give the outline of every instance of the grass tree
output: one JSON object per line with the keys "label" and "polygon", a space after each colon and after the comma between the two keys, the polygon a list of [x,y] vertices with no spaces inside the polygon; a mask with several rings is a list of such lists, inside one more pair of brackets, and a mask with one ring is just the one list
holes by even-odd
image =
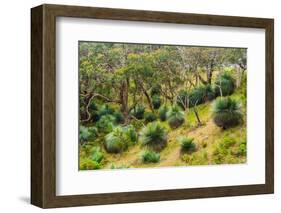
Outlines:
{"label": "grass tree", "polygon": [[171,107],[170,108],[167,112],[167,114],[166,114],[169,126],[174,129],[175,128],[177,128],[183,124],[185,120],[184,117],[185,114],[184,113],[178,106],[175,105]]}
{"label": "grass tree", "polygon": [[242,121],[242,117],[241,106],[240,102],[232,98],[228,97],[222,97],[217,99],[214,103],[212,108],[213,120],[216,125],[224,129],[235,126],[239,125]]}
{"label": "grass tree", "polygon": [[151,148],[156,151],[159,151],[163,149],[167,144],[167,132],[165,128],[158,122],[153,122],[148,124],[141,130],[140,135],[140,140],[142,144]]}

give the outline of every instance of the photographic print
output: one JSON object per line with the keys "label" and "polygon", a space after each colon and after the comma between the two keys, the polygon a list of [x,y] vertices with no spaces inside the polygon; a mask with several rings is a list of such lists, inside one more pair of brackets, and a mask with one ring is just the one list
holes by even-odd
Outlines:
{"label": "photographic print", "polygon": [[246,126],[247,86],[247,48],[189,46],[173,45],[118,43],[81,41],[78,44],[79,50],[79,170],[112,169],[168,167],[182,166],[230,164],[239,164],[246,163],[247,157],[247,130]]}

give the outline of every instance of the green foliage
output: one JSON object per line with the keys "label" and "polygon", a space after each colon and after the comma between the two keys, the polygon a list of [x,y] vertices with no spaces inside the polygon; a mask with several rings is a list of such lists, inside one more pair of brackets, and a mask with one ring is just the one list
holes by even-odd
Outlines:
{"label": "green foliage", "polygon": [[146,123],[152,122],[156,120],[157,120],[157,116],[152,112],[147,112],[144,114],[144,118]]}
{"label": "green foliage", "polygon": [[114,109],[107,104],[104,104],[99,111],[99,116],[101,117],[105,115],[113,115],[114,113]]}
{"label": "green foliage", "polygon": [[142,152],[140,156],[141,162],[144,163],[156,163],[160,161],[160,154],[150,150],[146,150]]}
{"label": "green foliage", "polygon": [[192,90],[190,92],[183,90],[180,91],[177,97],[177,104],[183,109],[185,109],[189,107],[193,107],[196,105],[197,105],[213,100],[216,96],[216,94],[214,90],[211,85],[201,85],[203,86],[196,87]]}
{"label": "green foliage", "polygon": [[189,107],[189,93],[187,91],[183,90],[181,90],[178,95],[177,98],[177,105],[181,107],[184,110]]}
{"label": "green foliage", "polygon": [[138,119],[143,119],[145,110],[145,107],[142,105],[137,105],[131,110],[130,114],[131,112],[131,115]]}
{"label": "green foliage", "polygon": [[101,167],[101,165],[97,162],[87,158],[80,158],[80,164],[79,166],[80,170],[93,170],[100,169]]}
{"label": "green foliage", "polygon": [[119,123],[124,123],[125,120],[124,115],[120,112],[114,112],[113,117],[114,115],[116,123],[121,124]]}
{"label": "green foliage", "polygon": [[203,151],[205,152],[200,153],[195,152],[191,154],[186,154],[182,155],[181,160],[182,158],[182,162],[183,161],[189,165],[204,165],[208,164],[208,156],[207,152]]}
{"label": "green foliage", "polygon": [[138,135],[134,126],[133,125],[129,125],[124,127],[123,128],[123,129],[125,136],[128,140],[129,142],[130,140],[130,143],[136,144],[138,140]]}
{"label": "green foliage", "polygon": [[213,161],[217,164],[234,163],[239,163],[239,158],[236,157],[240,156],[246,156],[246,146],[245,142],[239,143],[237,143],[236,139],[232,137],[226,136],[220,140],[218,144],[213,151],[212,156]]}
{"label": "green foliage", "polygon": [[152,98],[152,104],[154,109],[159,109],[159,108],[161,105],[161,99],[159,95],[153,95]]}
{"label": "green foliage", "polygon": [[168,109],[169,109],[167,105],[162,105],[159,110],[159,117],[161,121],[165,121],[166,120],[166,116]]}
{"label": "green foliage", "polygon": [[150,94],[152,97],[156,95],[156,96],[160,96],[161,94],[161,85],[158,84],[158,85],[152,87],[150,91]]}
{"label": "green foliage", "polygon": [[216,125],[224,129],[235,126],[241,123],[242,120],[241,105],[238,101],[229,97],[222,97],[224,98],[219,98],[214,102],[212,110],[213,115],[213,119]]}
{"label": "green foliage", "polygon": [[168,125],[169,124],[171,128],[177,128],[183,124],[185,120],[184,117],[184,112],[180,110],[180,108],[179,107],[175,105],[175,106],[170,107],[168,111],[167,112],[166,116],[168,121]]}
{"label": "green foliage", "polygon": [[124,136],[124,132],[122,128],[120,127],[115,127],[112,132],[106,135],[105,138],[105,143],[104,143],[106,151],[109,153],[118,153],[122,152],[126,150],[128,146],[128,140],[127,142]]}
{"label": "green foliage", "polygon": [[100,120],[96,122],[96,126],[99,130],[99,132],[106,133],[108,133],[112,131],[115,125],[116,121],[114,116],[110,115],[104,115],[99,119]]}
{"label": "green foliage", "polygon": [[195,143],[194,142],[194,138],[191,138],[183,136],[178,139],[178,140],[181,145],[181,150],[184,152],[190,152],[195,151],[196,147]]}
{"label": "green foliage", "polygon": [[246,156],[247,150],[247,148],[246,141],[244,141],[239,144],[238,155],[241,156]]}
{"label": "green foliage", "polygon": [[[235,88],[235,82],[231,75],[225,73],[221,75],[220,75],[217,79],[215,83],[215,91],[217,96],[220,96],[222,91],[222,96],[226,96],[230,95],[234,92]],[[221,92],[220,90],[221,87]]]}
{"label": "green foliage", "polygon": [[88,109],[91,117],[90,120],[93,122],[95,122],[99,120],[100,116],[99,110],[97,105],[92,101],[90,104]]}
{"label": "green foliage", "polygon": [[129,126],[123,127],[118,126],[114,128],[112,132],[111,132],[105,136],[105,143],[104,143],[106,151],[109,153],[120,153],[124,151],[131,145],[137,143],[137,134],[133,126]]}
{"label": "green foliage", "polygon": [[203,85],[205,86],[201,86],[197,87],[190,92],[189,99],[189,106],[192,107],[196,105],[198,105],[214,99],[216,97],[215,92],[211,86],[209,85]]}
{"label": "green foliage", "polygon": [[156,151],[158,151],[164,148],[167,144],[167,132],[165,128],[158,122],[152,122],[154,123],[150,123],[145,127],[141,130],[140,136],[140,140],[142,144],[150,147]]}
{"label": "green foliage", "polygon": [[100,147],[93,147],[91,151],[92,153],[91,160],[92,160],[98,163],[102,163],[100,162],[104,159],[104,155],[101,150]]}
{"label": "green foliage", "polygon": [[98,133],[98,131],[96,127],[90,127],[80,126],[80,130],[79,135],[80,142],[86,142],[90,140],[94,140],[96,137]]}

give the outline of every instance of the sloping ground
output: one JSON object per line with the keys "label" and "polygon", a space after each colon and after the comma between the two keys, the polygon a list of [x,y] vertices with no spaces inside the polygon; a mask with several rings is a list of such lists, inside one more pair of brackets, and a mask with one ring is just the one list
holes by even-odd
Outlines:
{"label": "sloping ground", "polygon": [[[132,167],[130,168],[159,167],[182,166],[193,165],[197,165],[239,163],[243,163],[246,161],[246,157],[239,154],[239,147],[246,139],[246,121],[244,124],[234,128],[223,130],[214,124],[210,115],[211,102],[198,106],[198,110],[202,124],[199,127],[196,118],[192,109],[187,113],[185,124],[177,129],[172,131],[170,129],[168,136],[168,146],[160,152],[161,156],[159,163],[142,164],[139,159],[140,154],[144,148],[139,145],[130,148],[125,152],[121,154],[110,154],[106,155],[106,159],[105,168],[125,168]],[[185,154],[181,152],[180,143],[176,140],[180,136],[186,136],[194,138],[194,141],[196,145],[196,152]],[[232,141],[225,151],[221,148],[225,141]]]}

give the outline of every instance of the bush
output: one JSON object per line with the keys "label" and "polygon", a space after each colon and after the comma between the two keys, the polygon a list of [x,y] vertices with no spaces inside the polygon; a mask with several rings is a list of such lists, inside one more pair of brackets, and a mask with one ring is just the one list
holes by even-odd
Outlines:
{"label": "bush", "polygon": [[146,151],[142,152],[140,158],[141,158],[141,162],[144,163],[156,163],[160,161],[160,154],[150,150],[144,150]]}
{"label": "bush", "polygon": [[152,104],[154,109],[159,109],[159,108],[161,105],[161,100],[160,96],[156,95],[152,96]]}
{"label": "bush", "polygon": [[80,163],[79,163],[80,165],[79,166],[80,170],[93,170],[100,169],[101,167],[99,163],[90,159],[86,158],[82,158],[81,160],[80,158]]}
{"label": "bush", "polygon": [[220,96],[220,86],[221,88],[222,96],[226,96],[230,95],[234,92],[235,88],[235,80],[233,79],[231,75],[225,73],[218,77],[218,78],[215,83],[216,84],[215,89],[216,96]]}
{"label": "bush", "polygon": [[172,106],[172,108],[171,106],[167,112],[166,116],[168,121],[168,125],[169,124],[171,128],[176,128],[180,126],[184,123],[185,119],[184,118],[184,112],[180,110],[180,108],[176,106]]}
{"label": "bush", "polygon": [[161,95],[161,86],[159,85],[155,85],[157,86],[153,86],[150,91],[150,94],[152,97],[156,95],[159,96]]}
{"label": "bush", "polygon": [[196,147],[195,143],[194,142],[194,138],[189,138],[184,136],[182,137],[181,137],[177,140],[180,142],[181,146],[181,150],[184,152],[190,152],[195,151]]}
{"label": "bush", "polygon": [[177,103],[181,108],[185,110],[185,108],[189,107],[193,107],[196,105],[198,105],[212,100],[216,97],[216,93],[214,89],[213,89],[211,85],[205,85],[197,87],[196,87],[192,90],[190,92],[182,90],[183,91],[180,91],[177,97]]}
{"label": "bush", "polygon": [[123,123],[124,123],[125,119],[123,114],[120,112],[114,112],[113,117],[114,115],[116,123],[120,123],[118,124]]}
{"label": "bush", "polygon": [[138,135],[133,125],[130,125],[123,127],[123,130],[125,134],[125,137],[128,138],[129,142],[134,144],[137,143],[138,139]]}
{"label": "bush", "polygon": [[190,92],[189,99],[189,106],[192,107],[196,105],[198,105],[214,99],[216,96],[216,94],[212,87],[209,85],[205,85],[203,86],[197,87]]}
{"label": "bush", "polygon": [[236,144],[236,140],[234,138],[225,136],[221,139],[218,144],[213,151],[213,158],[212,158],[215,163],[218,164],[234,163],[235,162],[235,158],[233,158],[233,155],[237,155],[237,153],[236,148],[237,148]]}
{"label": "bush", "polygon": [[122,128],[121,127],[117,127],[113,129],[113,131],[105,136],[105,141],[104,145],[107,152],[110,153],[118,153],[122,152],[127,149],[128,145],[128,141],[126,141],[126,137],[124,137],[124,132]]}
{"label": "bush", "polygon": [[114,109],[109,106],[110,105],[104,104],[106,105],[103,105],[99,111],[99,116],[101,117],[105,115],[113,115],[114,113]]}
{"label": "bush", "polygon": [[90,120],[93,122],[95,122],[99,120],[100,118],[100,116],[97,105],[93,102],[90,103],[92,104],[90,104],[88,109],[91,117]]}
{"label": "bush", "polygon": [[166,105],[162,105],[159,110],[159,117],[161,121],[165,121],[166,119],[166,115],[168,110],[168,106]]}
{"label": "bush", "polygon": [[144,114],[145,110],[145,107],[141,105],[137,105],[131,110],[130,114],[131,112],[131,115],[138,119],[143,119]]}
{"label": "bush", "polygon": [[133,126],[129,125],[130,126],[122,127],[118,126],[113,129],[113,131],[105,136],[105,143],[104,143],[106,151],[110,153],[119,153],[124,151],[131,145],[137,143],[138,136]]}
{"label": "bush", "polygon": [[145,127],[141,130],[140,136],[140,140],[142,144],[150,147],[156,151],[158,151],[164,148],[167,144],[167,132],[165,128],[158,122],[152,122],[154,123],[150,123]]}
{"label": "bush", "polygon": [[94,140],[96,138],[98,131],[96,127],[90,127],[80,126],[79,136],[80,142],[86,142],[90,140]]}
{"label": "bush", "polygon": [[104,133],[108,133],[112,131],[115,125],[116,121],[114,116],[110,115],[104,115],[99,119],[100,120],[96,122],[96,126],[99,130],[100,132]]}
{"label": "bush", "polygon": [[242,120],[241,105],[238,101],[229,97],[224,97],[226,98],[219,98],[215,101],[213,106],[212,108],[213,116],[213,120],[216,125],[224,129],[235,126],[241,123]]}
{"label": "bush", "polygon": [[104,155],[101,151],[99,147],[93,147],[91,151],[92,153],[91,160],[92,160],[98,163],[102,163],[100,162],[104,159]]}
{"label": "bush", "polygon": [[146,112],[144,115],[145,122],[147,122],[147,123],[155,121],[157,118],[157,117],[154,113],[150,112]]}
{"label": "bush", "polygon": [[239,144],[238,155],[242,156],[246,156],[247,150],[247,148],[246,141],[244,141]]}

